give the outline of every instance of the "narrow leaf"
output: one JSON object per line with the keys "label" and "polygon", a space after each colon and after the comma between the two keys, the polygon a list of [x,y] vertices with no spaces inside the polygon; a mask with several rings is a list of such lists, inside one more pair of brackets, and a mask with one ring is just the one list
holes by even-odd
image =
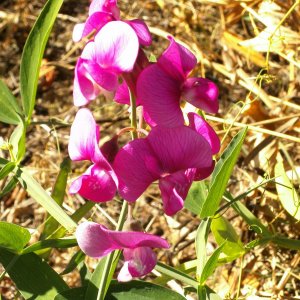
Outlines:
{"label": "narrow leaf", "polygon": [[22,159],[25,153],[26,132],[26,129],[24,124],[22,120],[14,130],[10,137],[9,142],[13,147],[12,151],[14,156],[14,159],[18,162],[20,162]]}
{"label": "narrow leaf", "polygon": [[0,248],[4,248],[15,253],[18,253],[22,251],[25,245],[29,242],[30,238],[30,234],[28,230],[20,226],[13,224],[5,222],[0,222]]}
{"label": "narrow leaf", "polygon": [[217,163],[213,173],[211,183],[209,189],[208,195],[205,201],[200,214],[202,218],[215,215],[214,214],[218,208],[223,195],[226,189],[228,181],[230,177],[240,152],[245,136],[246,136],[247,128],[244,128],[235,136],[222,154],[220,158]]}
{"label": "narrow leaf", "polygon": [[64,0],[48,0],[35,23],[26,41],[22,54],[20,72],[20,88],[22,103],[27,120],[29,124],[34,107],[41,62],[47,41],[53,25],[60,8]]}
{"label": "narrow leaf", "polygon": [[193,213],[197,215],[199,215],[201,211],[207,195],[207,189],[204,181],[196,181],[195,183],[194,181],[189,191],[186,199],[184,203],[184,207],[191,211]]}
{"label": "narrow leaf", "polygon": [[54,299],[58,293],[68,289],[68,287],[61,277],[45,262],[39,257],[33,253],[22,255],[16,255],[5,250],[0,250],[0,263],[2,264],[22,295],[26,299],[33,299],[37,300]]}
{"label": "narrow leaf", "polygon": [[17,165],[13,162],[8,162],[5,166],[1,168],[0,173],[0,180],[1,180],[7,176],[9,175],[9,173],[13,171],[16,166]]}
{"label": "narrow leaf", "polygon": [[5,196],[5,195],[9,193],[14,189],[18,182],[18,180],[16,176],[13,176],[5,186],[0,193],[0,199]]}
{"label": "narrow leaf", "polygon": [[83,261],[84,261],[85,255],[81,250],[79,250],[73,255],[70,261],[64,271],[61,273],[59,274],[63,275],[67,274],[71,272],[76,268],[77,268],[79,264]]}
{"label": "narrow leaf", "polygon": [[19,107],[16,99],[11,92],[4,82],[0,79],[0,108],[1,106],[0,113],[0,121],[5,123],[17,125],[21,122],[20,112],[20,108]]}
{"label": "narrow leaf", "polygon": [[16,173],[18,179],[27,191],[32,198],[36,200],[39,204],[45,208],[48,213],[52,215],[59,223],[69,231],[73,231],[77,225],[51,197],[47,193],[37,181],[23,168],[19,168]]}

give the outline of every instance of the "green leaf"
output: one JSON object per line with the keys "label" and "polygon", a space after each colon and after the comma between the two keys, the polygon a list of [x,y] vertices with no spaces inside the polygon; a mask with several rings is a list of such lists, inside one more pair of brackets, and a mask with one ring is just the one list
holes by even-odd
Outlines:
{"label": "green leaf", "polygon": [[81,250],[79,250],[73,255],[70,261],[65,269],[61,274],[62,275],[63,275],[67,274],[71,272],[76,268],[77,268],[79,264],[83,261],[84,261],[85,255]]}
{"label": "green leaf", "polygon": [[283,163],[282,161],[278,161],[275,166],[275,176],[277,177],[276,182],[276,187],[279,199],[282,205],[287,212],[292,216],[299,221],[300,219],[300,200],[298,195],[293,185],[286,174]]}
{"label": "green leaf", "polygon": [[16,176],[13,176],[5,186],[0,193],[0,199],[5,196],[5,195],[9,193],[14,189],[18,182],[18,180]]}
{"label": "green leaf", "polygon": [[65,212],[48,194],[36,180],[23,168],[19,168],[16,172],[16,175],[21,184],[22,184],[32,198],[36,200],[39,204],[45,208],[48,213],[54,217],[65,229],[71,232],[76,228],[76,224]]}
{"label": "green leaf", "polygon": [[275,244],[283,248],[286,248],[292,250],[300,250],[300,240],[291,239],[284,237],[280,236],[276,236],[271,239],[270,240]]}
{"label": "green leaf", "polygon": [[198,293],[198,299],[201,300],[221,300],[223,299],[219,296],[212,290],[207,286],[199,286]]}
{"label": "green leaf", "polygon": [[84,287],[78,287],[80,288],[75,288],[68,290],[56,295],[57,296],[53,299],[56,300],[83,300],[85,299],[86,289],[88,288]]}
{"label": "green leaf", "polygon": [[207,195],[207,189],[204,181],[194,181],[189,191],[186,199],[184,202],[184,207],[191,211],[193,213],[197,215],[199,215],[201,211]]}
{"label": "green leaf", "polygon": [[225,243],[218,248],[217,248],[209,258],[206,263],[201,274],[200,280],[200,284],[203,285],[208,278],[208,277],[212,275],[215,270],[217,266],[218,260],[220,255],[223,250]]}
{"label": "green leaf", "polygon": [[14,159],[17,161],[15,162],[20,162],[22,159],[25,153],[26,132],[26,129],[24,125],[23,121],[18,124],[18,125],[14,130],[10,137],[9,143],[13,146],[12,153],[13,151]]}
{"label": "green leaf", "polygon": [[4,82],[0,79],[0,108],[1,106],[0,113],[0,121],[5,123],[17,125],[21,122],[20,112],[20,108],[19,107],[16,99],[11,92]]}
{"label": "green leaf", "polygon": [[228,181],[230,177],[235,164],[240,153],[241,148],[246,135],[247,129],[246,127],[235,136],[222,154],[220,158],[217,163],[212,175],[211,183],[209,189],[208,195],[205,201],[200,215],[202,218],[215,215],[214,214],[218,208],[223,195],[226,189]]}
{"label": "green leaf", "polygon": [[38,81],[41,62],[47,41],[59,10],[64,0],[48,0],[35,23],[26,41],[22,54],[20,72],[20,88],[22,103],[27,120],[29,124],[34,107]]}
{"label": "green leaf", "polygon": [[[68,176],[71,169],[71,162],[69,158],[65,158],[61,164],[60,167],[60,171],[56,179],[56,181],[52,192],[51,195],[58,205],[62,205],[64,199]],[[43,240],[49,236],[59,227],[59,223],[52,217],[50,216],[46,221],[44,227],[44,229],[41,235],[40,239]]]}
{"label": "green leaf", "polygon": [[4,250],[0,250],[0,262],[3,266],[25,299],[33,299],[37,300],[54,299],[55,295],[60,292],[68,289],[68,287],[61,277],[45,262],[39,257],[33,253],[22,255],[16,255]]}
{"label": "green leaf", "polygon": [[206,263],[206,246],[211,224],[211,219],[203,219],[200,224],[197,230],[195,242],[196,246],[197,263],[196,276],[199,281],[200,280],[204,267]]}
{"label": "green leaf", "polygon": [[0,222],[0,247],[6,249],[15,253],[18,253],[22,251],[24,247],[29,241],[31,236],[28,230],[20,226],[13,224],[5,222]]}
{"label": "green leaf", "polygon": [[37,242],[31,245],[23,250],[22,254],[25,254],[41,250],[49,248],[68,248],[73,247],[78,245],[77,242],[78,241],[74,238],[65,238],[63,239],[50,239]]}
{"label": "green leaf", "polygon": [[17,165],[13,162],[8,162],[5,166],[1,168],[0,173],[0,180],[1,180],[9,175],[9,173],[13,171],[16,166]]}
{"label": "green leaf", "polygon": [[211,229],[216,241],[219,246],[223,244],[224,245],[223,250],[223,254],[224,252],[227,256],[232,258],[232,260],[237,258],[244,254],[245,252],[243,245],[232,225],[225,218],[221,216],[217,216],[219,217],[216,217],[212,220]]}

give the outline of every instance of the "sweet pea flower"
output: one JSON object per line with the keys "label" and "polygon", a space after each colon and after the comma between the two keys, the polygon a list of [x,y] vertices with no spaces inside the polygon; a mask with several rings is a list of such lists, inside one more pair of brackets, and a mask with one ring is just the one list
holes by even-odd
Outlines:
{"label": "sweet pea flower", "polygon": [[91,201],[98,202],[103,202],[111,200],[116,193],[118,182],[117,178],[110,164],[107,159],[101,151],[98,144],[100,138],[99,127],[96,123],[91,112],[87,108],[82,108],[77,113],[71,129],[70,139],[68,149],[71,160],[78,161],[88,160],[93,163],[85,172],[83,175],[73,181],[70,187],[69,192],[73,194],[77,193]]}
{"label": "sweet pea flower", "polygon": [[118,276],[118,281],[129,281],[134,277],[140,277],[145,275],[152,271],[156,264],[157,260],[156,256],[152,249],[153,248],[168,248],[170,247],[168,243],[165,239],[149,234],[141,232],[129,231],[111,231],[104,226],[93,222],[84,222],[77,227],[76,236],[79,246],[85,254],[91,257],[100,258],[105,256],[115,250],[123,250],[123,254],[125,262]]}
{"label": "sweet pea flower", "polygon": [[85,105],[95,98],[102,92],[114,92],[118,86],[118,76],[124,72],[130,72],[133,68],[138,54],[139,48],[138,39],[133,29],[126,23],[119,21],[112,21],[104,26],[95,36],[94,40],[87,43],[80,57],[77,62],[75,69],[74,86],[73,91],[74,105],[79,106]]}
{"label": "sweet pea flower", "polygon": [[173,215],[183,207],[186,196],[193,181],[203,179],[210,175],[214,167],[214,162],[212,159],[212,154],[219,150],[219,139],[212,129],[202,118],[200,119],[194,115],[190,115],[191,123],[189,127],[183,125],[172,128],[157,126],[154,127],[146,138],[135,139],[120,149],[114,160],[113,167],[119,180],[119,194],[126,200],[130,202],[136,201],[143,193],[152,182],[158,180],[162,196],[164,210],[167,215]]}
{"label": "sweet pea flower", "polygon": [[[95,29],[97,33],[104,26],[108,23],[112,21],[116,21],[120,20],[120,12],[116,0],[93,0],[90,5],[89,10],[89,16],[85,23],[76,24],[73,31],[73,38],[74,42],[78,42],[84,37],[91,33]],[[134,30],[138,38],[140,44],[145,46],[149,46],[152,42],[151,35],[147,26],[144,21],[137,19],[133,19],[135,20],[123,21],[126,23]]]}
{"label": "sweet pea flower", "polygon": [[207,79],[195,77],[188,78],[189,74],[196,65],[197,61],[195,56],[187,49],[178,43],[171,37],[169,37],[170,45],[161,56],[156,63],[146,68],[140,75],[137,84],[137,98],[141,99],[145,114],[145,118],[148,124],[152,126],[160,125],[168,127],[174,127],[184,123],[183,113],[180,107],[180,100],[183,99],[195,106],[209,113],[216,113],[218,110],[218,88],[213,82]]}

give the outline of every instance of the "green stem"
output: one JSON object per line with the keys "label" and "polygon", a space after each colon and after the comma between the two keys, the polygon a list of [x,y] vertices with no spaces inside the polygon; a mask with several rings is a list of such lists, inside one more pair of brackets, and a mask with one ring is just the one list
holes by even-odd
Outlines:
{"label": "green stem", "polygon": [[130,95],[131,113],[131,127],[134,128],[134,131],[132,131],[132,139],[134,139],[138,138],[136,128],[137,130],[137,125],[136,108],[136,100],[134,95],[132,91],[130,91]]}

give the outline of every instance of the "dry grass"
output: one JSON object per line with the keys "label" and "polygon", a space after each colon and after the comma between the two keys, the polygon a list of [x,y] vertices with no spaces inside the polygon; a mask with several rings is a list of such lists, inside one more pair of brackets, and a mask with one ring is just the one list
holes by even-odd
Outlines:
{"label": "dry grass", "polygon": [[[125,17],[143,17],[151,28],[154,42],[148,52],[159,55],[167,45],[166,36],[171,34],[195,53],[199,62],[196,74],[214,80],[220,88],[220,113],[216,116],[207,116],[223,141],[223,149],[238,129],[247,125],[249,130],[240,160],[230,181],[229,189],[234,194],[240,194],[261,181],[264,176],[273,176],[275,163],[279,154],[284,157],[286,170],[299,167],[300,99],[299,89],[300,75],[299,42],[300,8],[299,1],[287,1],[251,0],[245,1],[213,0],[194,0],[138,1],[118,1]],[[24,162],[47,190],[52,188],[62,158],[67,154],[68,126],[74,117],[75,109],[72,104],[72,70],[83,44],[72,44],[71,34],[74,24],[85,19],[89,1],[66,0],[50,38],[42,68],[36,108],[32,125],[28,134],[27,150]],[[219,268],[208,284],[225,299],[300,299],[299,254],[293,251],[278,248],[272,245],[268,245],[263,248],[256,248],[241,259]],[[2,0],[0,6],[0,75],[18,97],[19,92],[18,74],[20,55],[27,35],[44,1]],[[176,265],[195,258],[193,241],[199,220],[186,211],[182,211],[173,218],[166,218],[161,212],[159,199],[154,186],[136,209],[136,213],[150,232],[168,237],[173,246],[170,252],[160,254],[161,259],[171,264]],[[285,212],[279,201],[274,184],[270,184],[249,194],[242,202],[272,231],[294,238],[300,238],[300,225]],[[37,230],[32,239],[37,238],[46,213],[20,187],[16,187],[12,193],[0,200],[1,219]],[[123,127],[127,121],[127,110],[102,99],[92,104],[102,128],[102,138]],[[230,208],[225,215],[238,231],[243,242],[247,243],[255,238],[254,234]],[[95,220],[109,224],[108,220],[103,213],[102,208],[113,218],[117,216],[121,205],[117,200],[93,209],[92,215]],[[68,252],[54,252],[50,259],[56,270],[63,270],[72,254],[72,250]],[[6,299],[13,299],[14,289],[6,277],[0,284]],[[64,208],[71,213],[80,205],[80,200],[67,195]],[[8,139],[13,127],[0,124],[0,136]],[[72,285],[78,285],[78,275],[73,273],[64,278]],[[84,166],[75,165],[71,179],[83,170]],[[214,240],[210,238],[210,252],[215,248]]]}

